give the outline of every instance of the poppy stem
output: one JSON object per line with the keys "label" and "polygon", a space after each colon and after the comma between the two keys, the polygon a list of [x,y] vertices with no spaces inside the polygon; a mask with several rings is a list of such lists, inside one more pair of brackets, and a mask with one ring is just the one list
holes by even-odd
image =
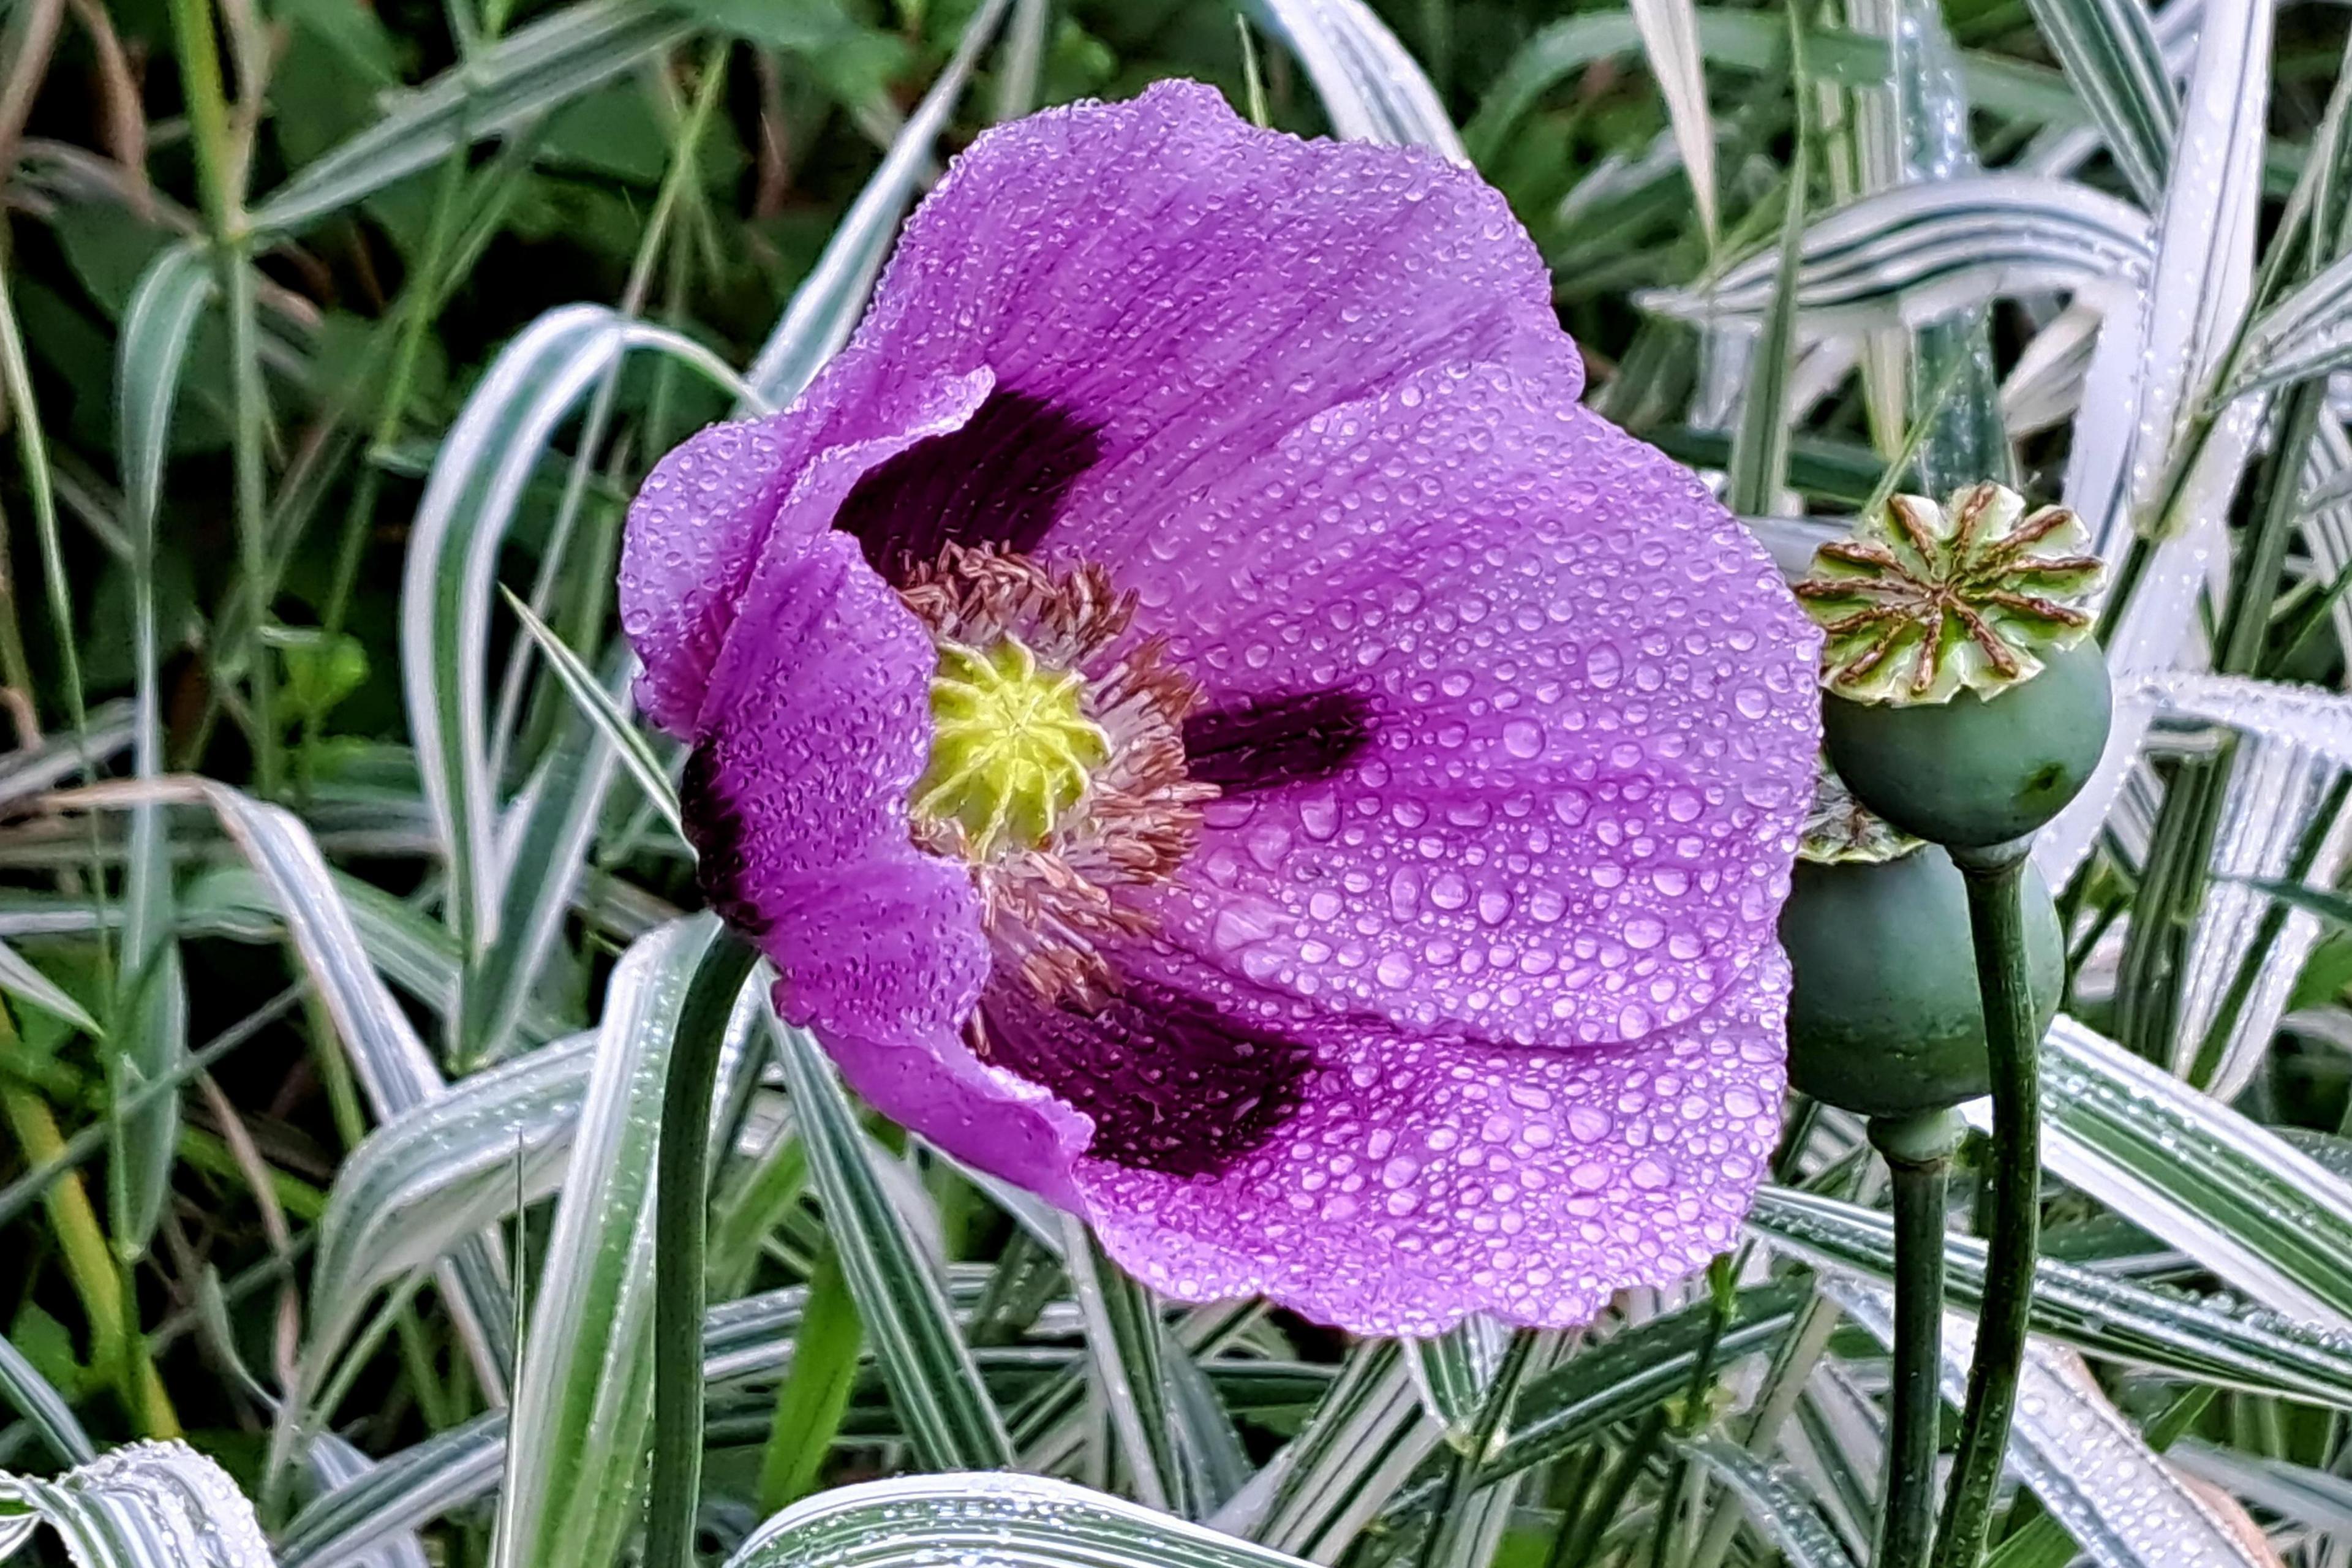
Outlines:
{"label": "poppy stem", "polygon": [[1990,1067],[1993,1118],[1991,1135],[1991,1212],[1986,1274],[1960,1436],[1932,1561],[1935,1568],[1975,1568],[1982,1556],[2013,1413],[2031,1307],[2040,1216],[2040,1036],[2028,979],[2021,888],[2029,838],[1985,848],[1952,848],[1952,859],[1964,874]]}
{"label": "poppy stem", "polygon": [[1895,1215],[1895,1301],[1885,1503],[1874,1568],[1922,1568],[1927,1561],[1934,1528],[1936,1465],[1940,1423],[1941,1327],[1945,1290],[1945,1238],[1948,1177],[1952,1158],[1965,1133],[1965,1122],[1949,1108],[1911,1116],[1872,1118],[1868,1134],[1890,1167]]}
{"label": "poppy stem", "polygon": [[1504,1435],[1539,1337],[1535,1331],[1522,1329],[1513,1333],[1484,1402],[1469,1430],[1459,1437],[1427,1532],[1416,1558],[1417,1568],[1433,1568],[1454,1561],[1464,1537],[1474,1522],[1472,1500],[1478,1489],[1477,1479]]}
{"label": "poppy stem", "polygon": [[667,1071],[656,1157],[656,1269],[654,1287],[654,1434],[646,1562],[649,1568],[690,1568],[703,1441],[703,1332],[709,1120],[729,1016],[758,957],[754,950],[723,926],[706,949],[680,1009]]}

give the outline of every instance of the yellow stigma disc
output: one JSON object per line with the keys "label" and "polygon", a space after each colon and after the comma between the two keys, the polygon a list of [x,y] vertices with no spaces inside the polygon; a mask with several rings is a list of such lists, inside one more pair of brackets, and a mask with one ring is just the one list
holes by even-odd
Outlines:
{"label": "yellow stigma disc", "polygon": [[943,641],[929,693],[935,732],[928,768],[913,792],[912,809],[919,816],[961,823],[971,856],[983,859],[1003,844],[1034,848],[1084,795],[1089,777],[1109,756],[1108,736],[1083,711],[1083,681],[1077,673],[1042,668],[1027,647],[1008,637],[983,650]]}

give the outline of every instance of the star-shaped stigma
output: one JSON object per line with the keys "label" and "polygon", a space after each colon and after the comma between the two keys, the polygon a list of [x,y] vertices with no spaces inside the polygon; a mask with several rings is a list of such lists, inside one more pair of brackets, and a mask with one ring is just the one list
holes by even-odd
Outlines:
{"label": "star-shaped stigma", "polygon": [[1853,534],[1817,550],[1811,575],[1794,586],[1801,604],[1828,636],[1822,661],[1823,685],[1841,697],[1864,703],[1941,703],[1964,688],[1989,698],[2031,678],[2042,668],[2038,653],[2071,646],[2089,634],[2094,618],[2084,605],[2102,571],[2098,558],[2080,550],[2084,531],[2074,512],[2053,505],[2028,513],[2022,497],[1998,484],[1983,483],[1958,491],[1943,507],[1922,496],[1898,495],[1857,521]]}

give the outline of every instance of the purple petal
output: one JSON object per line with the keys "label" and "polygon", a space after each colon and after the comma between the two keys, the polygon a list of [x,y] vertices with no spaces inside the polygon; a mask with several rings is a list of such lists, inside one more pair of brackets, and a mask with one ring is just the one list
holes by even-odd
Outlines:
{"label": "purple petal", "polygon": [[[821,1035],[854,1087],[887,1113],[906,1120],[963,1159],[1057,1200],[1070,1202],[1069,1163],[1090,1135],[1087,1120],[973,1057],[961,1033],[990,966],[976,894],[963,867],[918,851],[908,837],[906,798],[929,753],[928,686],[936,658],[929,636],[846,536],[824,529],[840,500],[866,472],[918,439],[957,426],[987,393],[985,376],[934,384],[898,427],[818,453],[772,511],[763,553],[740,591],[740,610],[707,667],[691,731],[698,737],[682,799],[708,895],[777,965],[779,1010]],[[729,469],[710,436],[673,475]],[[639,509],[691,505],[672,487],[649,489]]]}
{"label": "purple petal", "polygon": [[1139,1279],[1179,1300],[1206,1300],[1257,1294],[1357,1334],[1431,1335],[1479,1310],[1522,1323],[1562,1328],[1589,1321],[1618,1289],[1683,1278],[1733,1241],[1779,1132],[1787,967],[1777,952],[1759,963],[1706,1017],[1638,1043],[1568,1052],[1517,1050],[1365,1029],[1334,1041],[1297,1113],[1263,1151],[1209,1181],[1090,1159],[1078,1167],[1088,1212],[1111,1255]]}
{"label": "purple petal", "polygon": [[860,400],[824,411],[838,417],[819,420],[800,405],[770,418],[710,426],[667,454],[646,479],[631,506],[619,573],[621,622],[646,668],[635,684],[638,705],[658,727],[688,737],[704,728],[703,708],[713,668],[760,566],[787,570],[832,522],[858,479],[916,443],[946,436],[963,426],[991,393],[993,378],[982,367],[955,375],[859,386]]}
{"label": "purple petal", "polygon": [[1138,625],[1171,636],[1174,657],[1206,687],[1206,707],[1186,731],[1223,791],[1181,885],[1158,904],[1167,938],[1256,983],[1411,1025],[1525,1045],[1586,1045],[1642,1038],[1696,1019],[1769,949],[1817,749],[1816,631],[1798,611],[1761,551],[1687,471],[1572,404],[1570,386],[1538,363],[1433,372],[1315,419],[1146,530],[1076,519],[1049,550],[1114,562],[1145,605]]}
{"label": "purple petal", "polygon": [[881,474],[844,516],[880,564],[932,555],[943,539],[1035,544],[1064,517],[1147,510],[1178,497],[1307,416],[1430,364],[1492,357],[1528,332],[1559,342],[1545,268],[1501,197],[1467,172],[1415,151],[1297,140],[1245,126],[1209,87],[1167,81],[1131,102],[1055,110],[986,133],[963,155],[910,220],[858,335],[789,411],[769,419],[707,433],[665,460],[632,517],[622,572],[624,622],[647,667],[639,699],[655,721],[675,731],[691,726],[700,688],[782,497],[818,452],[907,422],[903,405],[943,379],[992,373],[990,405],[959,434],[931,441]]}

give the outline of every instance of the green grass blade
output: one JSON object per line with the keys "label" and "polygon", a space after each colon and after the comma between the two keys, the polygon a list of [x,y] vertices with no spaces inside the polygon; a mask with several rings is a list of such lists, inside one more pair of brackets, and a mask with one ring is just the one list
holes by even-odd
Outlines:
{"label": "green grass blade", "polygon": [[89,773],[135,742],[136,710],[131,702],[112,700],[90,710],[87,741],[74,736],[48,736],[37,747],[16,749],[0,757],[0,806],[21,802],[54,788],[68,780]]}
{"label": "green grass blade", "polygon": [[[332,1434],[322,1433],[311,1441],[306,1457],[314,1487],[321,1493],[359,1483],[377,1466],[355,1446]],[[412,1532],[389,1532],[364,1553],[346,1560],[347,1568],[436,1568],[422,1542]]]}
{"label": "green grass blade", "polygon": [[470,397],[440,448],[414,525],[402,590],[401,638],[404,684],[420,773],[444,841],[448,877],[447,918],[469,966],[497,940],[502,888],[495,845],[496,785],[488,773],[484,666],[499,548],[535,465],[561,420],[624,350],[619,320],[600,307],[575,306],[546,313],[508,344]]}
{"label": "green grass blade", "polygon": [[296,231],[357,203],[404,176],[429,167],[467,143],[513,130],[662,54],[691,34],[692,25],[685,14],[646,0],[583,0],[531,23],[401,98],[369,128],[310,163],[256,207],[250,216],[257,231],[272,234]]}
{"label": "green grass blade", "polygon": [[2235,375],[2218,395],[2225,401],[2325,374],[2352,362],[2352,256],[2335,261],[2298,286],[2251,324]]}
{"label": "green grass blade", "polygon": [[[2141,476],[2131,495],[2141,531],[2162,534],[2173,531],[2172,519],[2148,513],[2182,454],[2179,445],[2200,415],[2199,401],[2206,381],[2226,354],[2252,292],[2274,8],[2260,0],[2212,0],[2202,14],[2197,60],[2184,104],[2173,178],[2158,217],[2158,242],[2143,338],[2135,468]],[[2238,464],[2226,464],[2232,484]]]}
{"label": "green grass blade", "polygon": [[759,395],[776,406],[790,403],[840,347],[855,327],[907,209],[929,165],[938,140],[967,86],[976,62],[1002,22],[1006,0],[988,0],[967,24],[957,49],[893,142],[882,162],[834,231],[814,268],[801,284],[745,377]]}
{"label": "green grass blade", "polygon": [[661,818],[682,843],[684,835],[676,790],[649,742],[632,720],[620,697],[598,679],[578,655],[514,594],[501,584],[501,593],[580,713],[595,725]]}
{"label": "green grass blade", "polygon": [[2328,1471],[2189,1438],[2166,1450],[2172,1464],[2281,1518],[2340,1538],[2352,1531],[2352,1481]]}
{"label": "green grass blade", "polygon": [[856,1303],[835,1253],[823,1253],[811,1278],[802,1327],[794,1341],[791,1368],[778,1387],[773,1421],[762,1459],[758,1501],[763,1512],[777,1510],[816,1490],[824,1465],[839,1433],[859,1365],[863,1337]]}
{"label": "green grass blade", "polygon": [[[369,955],[383,977],[441,1017],[452,1016],[458,993],[460,961],[448,930],[408,903],[342,871],[331,869],[330,876]],[[276,942],[285,937],[278,901],[263,880],[248,868],[230,866],[206,872],[183,889],[179,905],[183,929],[255,942]],[[535,1006],[525,1010],[519,1023],[519,1037],[527,1046],[539,1047],[574,1032],[578,1025]]]}

